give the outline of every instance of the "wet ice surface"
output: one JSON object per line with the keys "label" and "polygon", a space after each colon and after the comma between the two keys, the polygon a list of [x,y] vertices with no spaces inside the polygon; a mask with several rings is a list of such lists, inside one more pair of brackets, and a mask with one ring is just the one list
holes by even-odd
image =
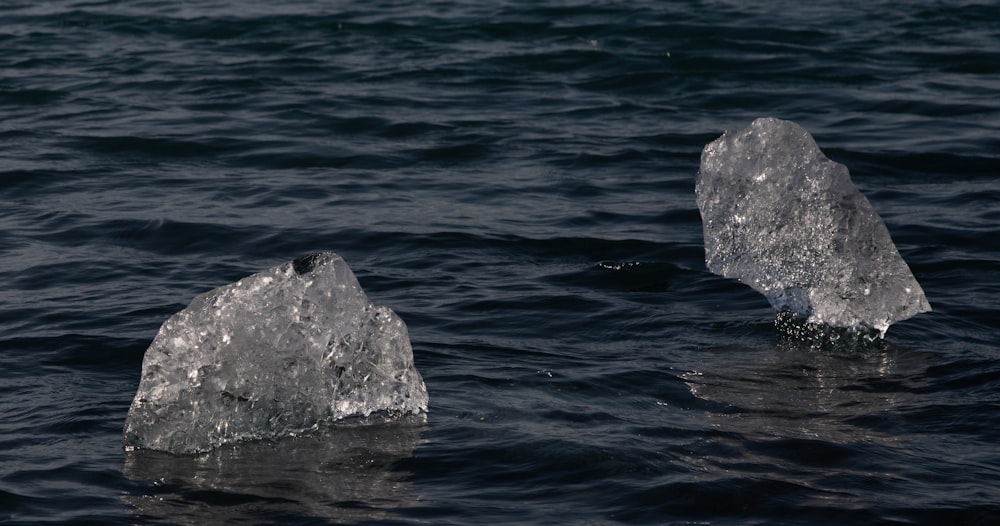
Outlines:
{"label": "wet ice surface", "polygon": [[144,356],[140,386],[128,413],[124,433],[125,448],[147,448],[176,453],[205,452],[226,443],[293,436],[336,420],[352,417],[392,416],[426,411],[428,399],[423,379],[415,368],[406,325],[390,308],[372,306],[344,259],[331,253],[319,253],[289,262],[196,297],[189,306],[165,322]]}
{"label": "wet ice surface", "polygon": [[743,131],[728,132],[704,148],[696,184],[697,202],[702,215],[707,265],[713,273],[740,280],[765,295],[777,311],[788,310],[812,324],[858,329],[876,329],[883,334],[892,323],[931,310],[922,290],[894,245],[885,224],[851,180],[847,168],[826,158],[806,130],[793,122],[770,118],[759,118]]}

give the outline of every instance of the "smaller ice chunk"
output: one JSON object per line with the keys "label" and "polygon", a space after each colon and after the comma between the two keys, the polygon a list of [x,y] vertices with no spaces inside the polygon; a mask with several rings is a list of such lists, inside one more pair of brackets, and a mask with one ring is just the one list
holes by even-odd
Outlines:
{"label": "smaller ice chunk", "polygon": [[777,310],[788,310],[812,323],[837,327],[878,329],[883,335],[892,323],[931,310],[924,293],[894,245],[885,224],[851,180],[846,167],[825,157],[807,130],[792,122],[771,118],[759,118],[743,131],[727,132],[704,148],[696,184],[696,195],[703,222],[707,267],[714,273],[742,281],[763,294]]}
{"label": "smaller ice chunk", "polygon": [[127,415],[123,439],[127,449],[146,448],[181,454],[207,451],[227,443],[292,436],[340,419],[357,416],[415,414],[427,411],[427,390],[414,362],[406,326],[391,309],[372,306],[347,264],[337,255],[326,252],[300,258],[200,295],[189,306],[165,321],[144,356],[140,385]]}

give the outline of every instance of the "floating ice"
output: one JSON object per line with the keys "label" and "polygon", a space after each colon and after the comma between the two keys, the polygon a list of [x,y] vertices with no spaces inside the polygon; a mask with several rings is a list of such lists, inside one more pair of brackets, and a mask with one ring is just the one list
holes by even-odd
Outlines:
{"label": "floating ice", "polygon": [[923,292],[894,245],[881,218],[851,181],[847,168],[826,158],[805,129],[794,123],[773,118],[759,118],[743,131],[728,132],[705,147],[696,183],[696,195],[703,222],[707,267],[714,273],[742,281],[765,295],[776,310],[789,310],[811,323],[855,329],[872,328],[884,333],[892,323],[931,310]]}
{"label": "floating ice", "polygon": [[392,415],[425,412],[428,400],[425,384],[415,367],[405,323],[389,308],[372,306],[345,261],[333,253],[319,253],[289,262],[196,297],[188,307],[166,320],[144,356],[141,381],[124,425],[125,448],[146,448],[177,453],[205,452],[226,443],[291,436],[342,418],[378,414]]}

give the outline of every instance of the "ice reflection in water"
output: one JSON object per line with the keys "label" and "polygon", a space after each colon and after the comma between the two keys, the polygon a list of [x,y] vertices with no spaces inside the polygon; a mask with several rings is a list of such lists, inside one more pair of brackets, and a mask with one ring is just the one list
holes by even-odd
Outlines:
{"label": "ice reflection in water", "polygon": [[392,518],[393,510],[415,505],[417,498],[406,479],[407,474],[394,468],[398,461],[410,457],[420,441],[426,418],[422,414],[386,424],[364,425],[338,425],[324,432],[275,442],[255,442],[223,447],[204,454],[183,456],[142,449],[126,453],[124,472],[132,480],[151,483],[140,490],[125,496],[143,522],[162,521],[177,524],[212,524],[304,521],[317,518],[344,524]]}
{"label": "ice reflection in water", "polygon": [[921,355],[886,344],[877,349],[846,351],[818,349],[807,344],[784,341],[757,349],[735,345],[710,349],[715,353],[726,353],[725,369],[719,360],[711,359],[712,369],[693,370],[680,375],[692,395],[708,403],[704,422],[717,433],[703,444],[693,445],[683,462],[709,478],[759,476],[763,474],[808,489],[813,497],[849,505],[857,497],[852,490],[860,480],[871,481],[893,477],[881,460],[906,449],[899,427],[903,425],[895,415],[912,402],[913,390],[900,388],[900,383],[912,386],[913,377],[925,368]]}
{"label": "ice reflection in water", "polygon": [[853,422],[865,415],[879,414],[891,410],[901,402],[904,392],[878,389],[878,385],[891,380],[898,370],[901,357],[905,360],[917,359],[892,346],[861,353],[823,351],[787,342],[764,348],[747,348],[736,345],[711,349],[715,352],[725,352],[731,356],[731,367],[724,371],[691,371],[681,375],[693,396],[720,404],[729,409],[711,415],[720,425],[747,432],[838,441],[855,441],[862,437],[875,438],[881,434],[876,430],[859,429]]}

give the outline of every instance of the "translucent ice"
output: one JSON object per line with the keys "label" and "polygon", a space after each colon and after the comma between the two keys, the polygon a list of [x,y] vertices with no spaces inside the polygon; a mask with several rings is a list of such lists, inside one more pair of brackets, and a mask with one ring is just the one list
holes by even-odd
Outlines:
{"label": "translucent ice", "polygon": [[415,367],[405,323],[389,308],[372,306],[344,259],[332,253],[319,253],[284,264],[198,296],[185,309],[166,320],[144,356],[140,386],[127,416],[124,432],[125,448],[147,448],[177,453],[205,452],[226,443],[291,436],[349,416],[390,415],[425,412],[428,400],[425,384]]}
{"label": "translucent ice", "polygon": [[759,118],[741,132],[728,132],[705,147],[696,183],[696,195],[703,222],[706,262],[711,272],[742,281],[765,295],[776,310],[789,310],[811,323],[855,329],[872,328],[884,333],[892,323],[931,310],[923,292],[894,245],[883,221],[851,181],[847,168],[826,158],[806,130],[794,123],[772,118]]}

